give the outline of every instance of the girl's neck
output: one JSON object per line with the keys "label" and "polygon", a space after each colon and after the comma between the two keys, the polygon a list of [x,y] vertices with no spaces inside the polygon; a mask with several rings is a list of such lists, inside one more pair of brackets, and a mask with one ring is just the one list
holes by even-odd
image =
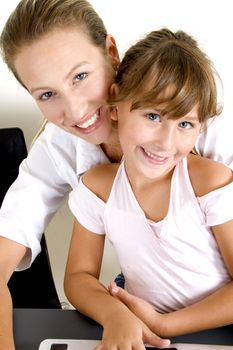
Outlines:
{"label": "girl's neck", "polygon": [[135,171],[131,171],[127,172],[127,167],[126,170],[128,179],[135,197],[140,206],[144,212],[147,219],[149,219],[155,222],[159,222],[163,220],[166,216],[168,212],[170,197],[171,184],[174,168],[170,170],[171,171],[157,179],[149,179],[141,175],[136,175]]}
{"label": "girl's neck", "polygon": [[165,184],[170,183],[175,167],[174,167],[164,174],[159,177],[150,179],[139,173],[136,169],[129,166],[128,166],[125,161],[125,169],[130,183],[133,189],[138,191],[148,189],[156,188],[164,185]]}

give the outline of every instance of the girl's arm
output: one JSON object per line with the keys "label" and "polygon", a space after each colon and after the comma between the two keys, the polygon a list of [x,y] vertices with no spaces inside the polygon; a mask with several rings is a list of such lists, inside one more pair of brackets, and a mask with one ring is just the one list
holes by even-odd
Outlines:
{"label": "girl's arm", "polygon": [[[233,324],[233,281],[232,281],[212,294],[198,302],[177,311],[166,314],[158,314],[151,305],[143,300],[133,296],[116,286],[113,282],[110,286],[111,294],[118,298],[154,332],[164,337],[170,337],[188,333],[196,332],[202,330],[219,327],[230,324]],[[212,228],[224,261],[231,276],[233,279],[233,220],[232,220],[224,224],[216,226]]]}
{"label": "girl's arm", "polygon": [[74,307],[84,314],[90,317],[102,325],[104,328],[102,342],[98,348],[113,349],[111,348],[126,349],[144,349],[143,341],[152,345],[160,347],[166,347],[171,343],[167,340],[162,340],[150,331],[146,325],[140,320],[121,302],[110,295],[108,291],[98,280],[100,272],[104,246],[104,236],[92,233],[85,228],[75,220],[66,269],[64,285],[67,297]]}

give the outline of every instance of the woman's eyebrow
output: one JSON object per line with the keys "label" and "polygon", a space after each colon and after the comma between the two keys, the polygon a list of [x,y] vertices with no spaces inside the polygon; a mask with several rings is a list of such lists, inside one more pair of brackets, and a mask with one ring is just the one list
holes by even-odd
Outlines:
{"label": "woman's eyebrow", "polygon": [[81,62],[80,62],[69,70],[65,77],[65,79],[69,79],[68,78],[74,71],[78,69],[84,65],[89,64],[89,62],[87,61],[83,61]]}
{"label": "woman's eyebrow", "polygon": [[[83,62],[80,62],[69,70],[67,74],[65,75],[64,79],[66,80],[68,79],[70,75],[72,75],[73,72],[78,69],[84,65],[89,64],[89,62],[85,61],[81,61]],[[29,89],[30,93],[32,94],[36,92],[36,91],[45,90],[49,90],[52,88],[48,86],[36,86],[38,87],[33,87]]]}

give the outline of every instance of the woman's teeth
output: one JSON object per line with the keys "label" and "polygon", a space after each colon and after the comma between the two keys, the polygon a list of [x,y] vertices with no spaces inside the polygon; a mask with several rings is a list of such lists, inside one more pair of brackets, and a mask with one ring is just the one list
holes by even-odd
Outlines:
{"label": "woman's teeth", "polygon": [[96,112],[90,119],[85,122],[81,124],[77,124],[77,125],[79,128],[83,128],[83,129],[87,128],[92,125],[96,122],[99,116],[99,113]]}

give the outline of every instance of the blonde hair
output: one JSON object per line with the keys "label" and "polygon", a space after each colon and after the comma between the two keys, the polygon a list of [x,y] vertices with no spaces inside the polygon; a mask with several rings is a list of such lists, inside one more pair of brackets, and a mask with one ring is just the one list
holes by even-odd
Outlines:
{"label": "blonde hair", "polygon": [[48,120],[44,118],[42,123],[40,127],[35,136],[34,136],[32,141],[30,145],[30,147],[31,149],[37,139],[45,129],[46,126],[48,122]]}
{"label": "blonde hair", "polygon": [[106,47],[106,38],[107,34],[106,29],[102,20],[95,11],[88,1],[84,0],[21,0],[8,19],[2,32],[0,38],[0,46],[2,55],[4,60],[19,82],[23,85],[14,66],[14,61],[15,57],[20,51],[23,46],[28,45],[37,40],[42,36],[57,28],[70,27],[76,27],[86,33],[93,44],[101,48],[105,53]]}
{"label": "blonde hair", "polygon": [[143,107],[154,107],[158,105],[163,105],[161,114],[166,115],[170,118],[179,118],[185,115],[191,111],[196,104],[198,107],[199,122],[203,122],[212,117],[219,114],[222,111],[217,102],[217,90],[215,78],[216,73],[209,58],[199,49],[195,40],[185,32],[179,31],[174,33],[166,28],[149,33],[146,37],[138,42],[127,51],[119,67],[116,80],[119,89],[119,93],[116,97],[112,97],[110,101],[113,104],[122,100],[128,100],[132,101],[131,110]]}
{"label": "blonde hair", "polygon": [[[86,33],[92,43],[106,54],[106,42],[107,32],[102,20],[88,1],[84,0],[21,0],[8,19],[0,36],[0,47],[2,56],[8,67],[12,72],[18,81],[26,88],[18,75],[14,65],[14,59],[23,47],[29,45],[43,36],[57,28],[76,27]],[[32,142],[32,145],[44,129],[48,121],[44,120],[38,132]]]}

